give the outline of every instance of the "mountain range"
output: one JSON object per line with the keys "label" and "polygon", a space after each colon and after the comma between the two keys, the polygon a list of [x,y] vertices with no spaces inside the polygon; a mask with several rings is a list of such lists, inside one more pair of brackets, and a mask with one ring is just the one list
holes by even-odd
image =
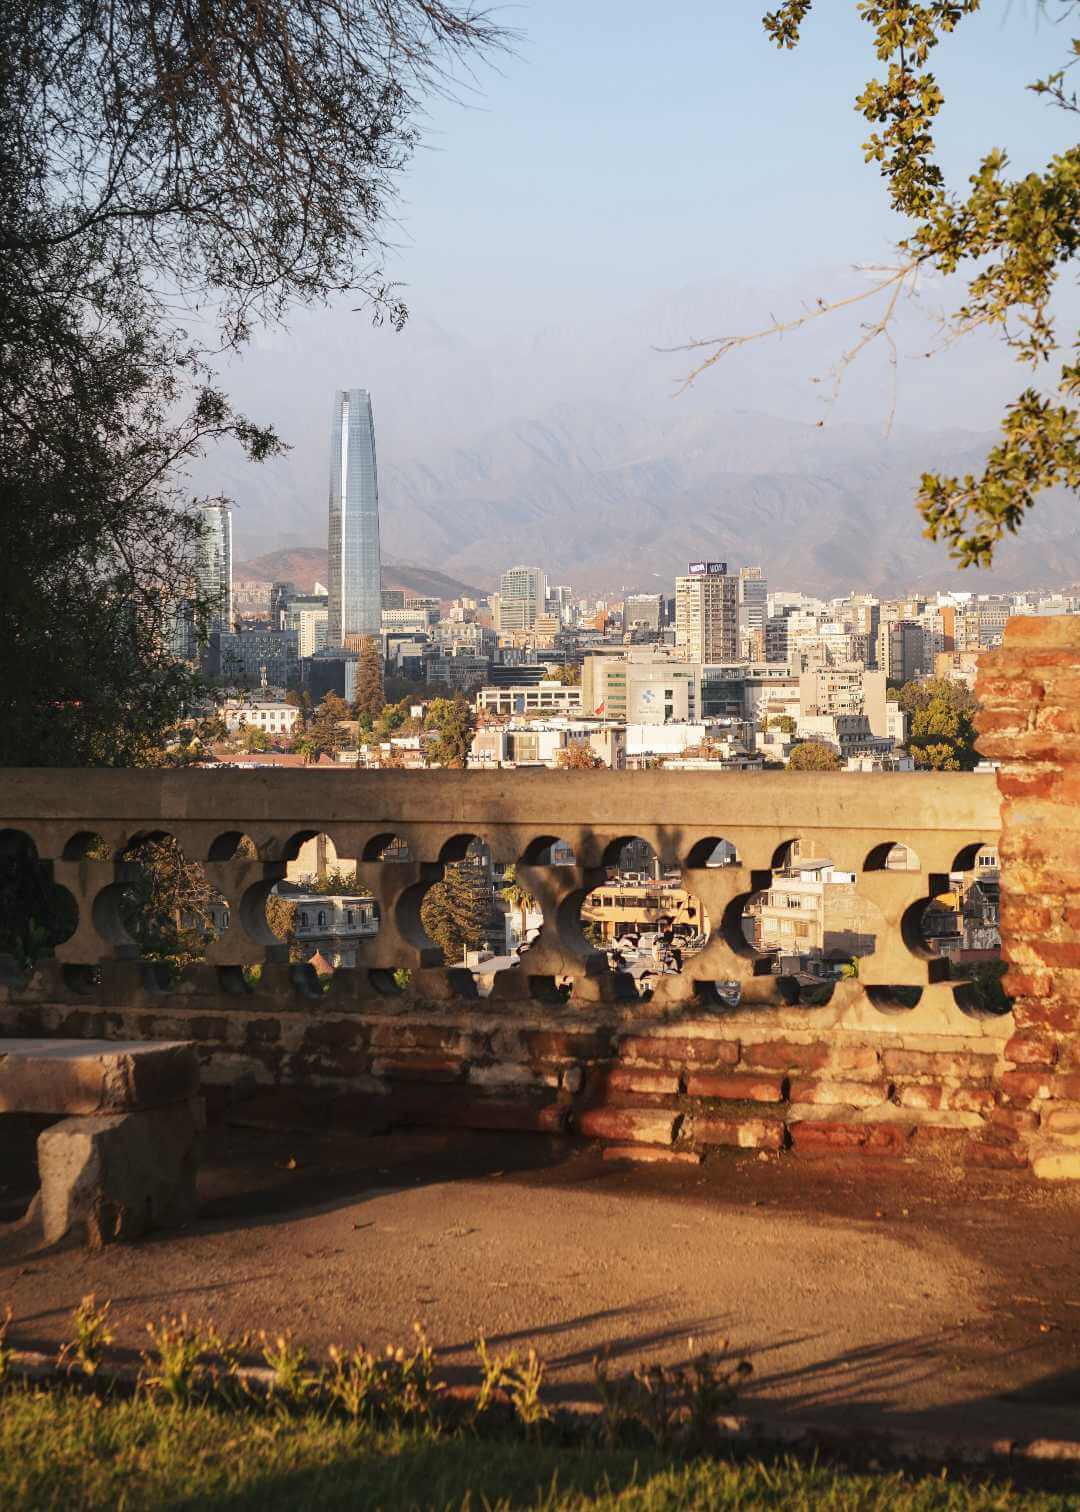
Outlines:
{"label": "mountain range", "polygon": [[[600,404],[557,404],[538,418],[503,422],[468,446],[435,448],[425,460],[380,465],[380,506],[386,584],[453,598],[475,584],[493,587],[503,569],[516,562],[543,564],[551,578],[588,591],[667,588],[689,560],[703,558],[764,565],[770,584],[830,595],[855,587],[885,593],[948,585],[980,591],[1060,584],[1080,578],[1080,539],[1071,495],[1044,496],[1017,539],[1002,543],[993,576],[953,568],[943,548],[924,540],[913,501],[922,470],[961,474],[980,469],[991,438],[973,433],[897,430],[884,442],[880,430],[850,423],[827,428],[753,412],[643,414]],[[238,576],[323,576],[326,556],[289,570],[265,555],[236,568]]]}
{"label": "mountain range", "polygon": [[[310,592],[316,580],[326,585],[328,578],[327,547],[286,547],[234,564],[234,579],[260,582],[293,581],[302,592]],[[483,596],[485,590],[435,570],[397,561],[384,555],[382,561],[382,586],[386,589],[402,589],[412,595],[451,601],[456,598]]]}

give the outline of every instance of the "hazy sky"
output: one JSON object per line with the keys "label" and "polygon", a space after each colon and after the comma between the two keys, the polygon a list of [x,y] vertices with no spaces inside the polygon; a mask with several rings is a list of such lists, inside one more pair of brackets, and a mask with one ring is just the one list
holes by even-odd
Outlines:
{"label": "hazy sky", "polygon": [[[761,0],[536,0],[498,12],[521,33],[514,55],[479,73],[475,104],[433,106],[427,147],[419,152],[406,179],[398,263],[416,309],[442,313],[449,306],[469,317],[526,306],[545,319],[597,299],[612,300],[732,273],[767,279],[803,267],[881,255],[895,233],[880,181],[859,150],[868,128],[850,104],[873,71],[869,27],[856,17],[854,0],[818,0],[796,52],[777,52],[760,27]],[[932,57],[947,98],[941,135],[949,175],[966,175],[989,146],[1007,144],[1019,169],[1043,162],[1049,142],[1070,143],[1075,123],[1021,88],[1056,65],[1067,49],[1067,36],[1029,0],[986,0],[984,11],[965,20]]]}
{"label": "hazy sky", "polygon": [[[448,100],[430,101],[424,141],[405,174],[387,273],[401,281],[413,318],[399,336],[347,308],[295,315],[287,330],[265,333],[222,375],[242,407],[277,424],[297,448],[289,461],[244,477],[225,458],[198,469],[199,486],[226,486],[243,505],[276,495],[274,530],[294,498],[298,535],[320,537],[330,396],[337,386],[368,386],[374,394],[381,460],[408,460],[450,437],[466,442],[500,419],[536,414],[558,396],[666,401],[683,359],[657,359],[654,346],[749,326],[771,311],[788,316],[802,300],[850,286],[852,264],[883,259],[897,234],[881,180],[859,150],[868,129],[851,104],[874,69],[869,29],[856,15],[855,0],[819,0],[795,52],[777,52],[760,27],[764,0],[530,0],[495,12],[519,33],[511,53],[485,65]],[[960,183],[990,146],[1007,146],[1016,170],[1036,165],[1074,136],[1073,121],[1023,89],[1062,62],[1069,38],[1032,0],[987,0],[932,57],[947,98],[940,134],[946,172]],[[990,343],[901,377],[903,422],[944,427],[993,425],[997,405],[1026,381],[1007,355]],[[781,353],[729,359],[742,365],[692,397],[695,404],[743,402],[794,418],[808,418],[809,378],[843,342],[840,331],[790,339]],[[883,361],[873,357],[845,398],[845,418],[865,419],[882,413]],[[249,507],[237,521],[245,550],[258,515]]]}

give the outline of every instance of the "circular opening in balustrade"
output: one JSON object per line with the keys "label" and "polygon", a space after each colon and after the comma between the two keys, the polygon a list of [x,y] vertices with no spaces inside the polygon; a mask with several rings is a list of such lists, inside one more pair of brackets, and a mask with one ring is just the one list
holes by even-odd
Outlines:
{"label": "circular opening in balustrade", "polygon": [[585,896],[580,909],[581,931],[588,945],[607,956],[609,967],[620,976],[631,978],[637,992],[648,992],[660,978],[691,971],[690,961],[709,942],[710,924],[703,902],[684,885],[681,868],[664,867],[650,843],[638,837],[626,837],[610,850],[605,879]]}
{"label": "circular opening in balustrade", "polygon": [[779,848],[774,860],[770,885],[744,898],[738,925],[743,948],[756,958],[755,974],[774,976],[781,1000],[809,1007],[825,1006],[831,999],[838,982],[859,977],[859,962],[874,953],[883,921],[879,910],[858,892],[858,874],[837,866],[829,856],[811,854],[808,848],[796,841]]}
{"label": "circular opening in balustrade", "polygon": [[21,830],[0,829],[0,973],[9,982],[17,982],[30,974],[38,962],[51,957],[56,946],[71,938],[78,926],[79,915],[78,906],[72,894],[53,881],[51,864],[40,859],[32,838]]}
{"label": "circular opening in balustrade", "polygon": [[972,1017],[996,1017],[1011,1011],[1012,1001],[1004,991],[1003,980],[1007,968],[1001,957],[1000,912],[1001,870],[996,844],[972,843],[957,854],[948,874],[936,877],[934,891],[918,912],[918,940],[929,959],[932,979],[953,983],[956,1004]]}
{"label": "circular opening in balustrade", "polygon": [[505,902],[503,888],[505,868],[494,864],[490,847],[481,836],[456,836],[442,849],[443,877],[427,886],[420,903],[419,919],[427,939],[442,950],[444,965],[487,977],[517,965],[517,958],[509,947],[508,918],[513,912]]}
{"label": "circular opening in balustrade", "polygon": [[95,915],[99,926],[115,945],[131,942],[140,958],[153,966],[156,977],[163,987],[175,982],[187,966],[205,959],[207,947],[230,927],[231,903],[209,879],[202,864],[187,858],[174,836],[164,832],[151,832],[132,838],[117,857],[123,863],[122,880],[98,896]]}
{"label": "circular opening in balustrade", "polygon": [[265,918],[271,932],[288,950],[288,960],[293,966],[306,968],[298,977],[308,994],[328,988],[337,968],[351,969],[363,965],[364,947],[379,934],[380,908],[371,888],[358,877],[356,859],[339,856],[328,836],[321,834],[308,837],[288,865],[286,877],[273,885],[266,898]]}

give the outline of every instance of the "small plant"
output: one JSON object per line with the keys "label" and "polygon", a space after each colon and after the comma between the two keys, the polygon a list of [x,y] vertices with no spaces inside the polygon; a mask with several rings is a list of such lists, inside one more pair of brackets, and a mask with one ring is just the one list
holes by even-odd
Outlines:
{"label": "small plant", "polygon": [[612,1450],[617,1446],[627,1426],[636,1419],[633,1379],[626,1375],[611,1375],[609,1358],[605,1355],[604,1359],[594,1358],[593,1365],[594,1381],[601,1405],[599,1424],[600,1434],[607,1449]]}
{"label": "small plant", "polygon": [[550,1411],[540,1398],[540,1394],[546,1367],[537,1355],[535,1349],[530,1348],[523,1362],[519,1363],[509,1378],[509,1397],[519,1422],[531,1433],[539,1430],[540,1423],[550,1419]]}
{"label": "small plant", "polygon": [[405,991],[408,987],[411,981],[412,973],[409,967],[398,967],[393,972],[393,980],[396,988],[400,991]]}
{"label": "small plant", "polygon": [[8,1332],[12,1323],[14,1314],[11,1305],[7,1304],[0,1320],[0,1384],[4,1381],[9,1373],[14,1351],[6,1342]]}
{"label": "small plant", "polygon": [[254,1337],[249,1331],[233,1337],[220,1334],[212,1320],[203,1325],[204,1341],[204,1369],[209,1389],[236,1405],[251,1396],[251,1390],[243,1374],[243,1354],[252,1348]]}
{"label": "small plant", "polygon": [[294,1345],[290,1331],[278,1336],[272,1342],[264,1331],[259,1335],[263,1360],[273,1373],[270,1389],[271,1394],[288,1406],[296,1409],[306,1403],[319,1383],[318,1378],[309,1372],[307,1354],[301,1347]]}
{"label": "small plant", "polygon": [[433,1400],[444,1384],[434,1380],[434,1354],[421,1323],[413,1324],[416,1343],[412,1353],[389,1344],[381,1357],[359,1345],[350,1355],[335,1346],[329,1351],[331,1364],[321,1383],[328,1397],[351,1417],[380,1414],[395,1421],[430,1418]]}
{"label": "small plant", "polygon": [[[739,1382],[753,1371],[752,1363],[744,1358],[731,1365],[721,1365],[708,1350],[694,1355],[694,1342],[691,1338],[689,1346],[691,1356],[685,1376],[689,1411],[687,1427],[691,1438],[696,1444],[702,1441],[719,1411],[733,1402],[737,1395]],[[720,1348],[727,1349],[726,1339]]]}
{"label": "small plant", "polygon": [[379,1399],[380,1360],[363,1346],[356,1347],[350,1355],[336,1346],[332,1346],[329,1351],[331,1367],[324,1377],[324,1388],[331,1401],[352,1418],[358,1418],[366,1412],[371,1413],[377,1407]]}
{"label": "small plant", "polygon": [[531,1432],[550,1417],[550,1412],[539,1398],[546,1367],[531,1347],[524,1359],[515,1349],[504,1355],[493,1355],[489,1352],[486,1341],[481,1334],[476,1346],[483,1374],[473,1413],[474,1421],[490,1409],[500,1392],[506,1398],[519,1422]]}
{"label": "small plant", "polygon": [[639,1365],[632,1374],[639,1388],[637,1417],[658,1450],[666,1451],[670,1445],[672,1434],[680,1413],[679,1400],[683,1383],[682,1371],[655,1364],[651,1366]]}
{"label": "small plant", "polygon": [[[210,1344],[206,1331],[203,1327],[190,1325],[186,1312],[178,1318],[160,1320],[158,1324],[148,1323],[147,1327],[157,1359],[157,1373],[147,1378],[146,1385],[162,1391],[173,1400],[186,1402],[191,1398],[199,1365]],[[143,1355],[144,1360],[149,1367],[151,1361],[149,1355]]]}
{"label": "small plant", "polygon": [[58,1367],[66,1364],[69,1371],[75,1364],[88,1376],[95,1375],[105,1349],[114,1340],[109,1328],[110,1302],[105,1302],[99,1309],[94,1293],[83,1298],[71,1315],[76,1337],[62,1346],[58,1356]]}

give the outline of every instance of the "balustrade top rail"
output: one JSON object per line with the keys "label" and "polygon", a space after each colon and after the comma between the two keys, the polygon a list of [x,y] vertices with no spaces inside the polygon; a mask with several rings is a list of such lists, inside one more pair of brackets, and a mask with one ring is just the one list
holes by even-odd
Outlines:
{"label": "balustrade top rail", "polygon": [[415,826],[468,825],[479,835],[492,826],[592,825],[625,833],[647,825],[697,832],[723,822],[750,827],[791,826],[872,831],[899,825],[910,832],[972,830],[991,840],[1000,828],[998,791],[993,773],[843,773],[656,771],[361,771],[324,768],[309,770],[252,769],[116,770],[9,769],[0,774],[0,827],[106,821],[145,827],[147,823],[282,827],[397,821]]}

